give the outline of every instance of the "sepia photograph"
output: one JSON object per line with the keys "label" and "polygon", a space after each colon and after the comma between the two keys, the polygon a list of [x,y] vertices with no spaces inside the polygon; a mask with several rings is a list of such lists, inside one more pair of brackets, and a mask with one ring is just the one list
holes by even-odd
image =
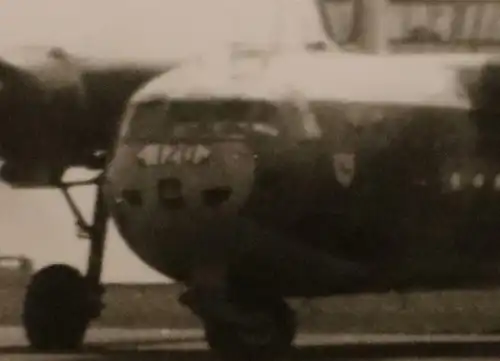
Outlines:
{"label": "sepia photograph", "polygon": [[170,360],[265,361],[306,360],[500,360],[500,107],[494,104],[500,97],[500,0],[1,0],[0,5],[0,360]]}

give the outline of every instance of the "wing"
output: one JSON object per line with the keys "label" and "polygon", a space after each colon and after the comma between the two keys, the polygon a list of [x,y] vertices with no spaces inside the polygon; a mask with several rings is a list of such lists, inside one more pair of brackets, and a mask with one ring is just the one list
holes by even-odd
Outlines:
{"label": "wing", "polygon": [[74,56],[59,48],[51,47],[18,48],[11,52],[0,55],[0,157],[4,162],[0,172],[0,177],[10,185],[32,187],[49,186],[58,180],[68,167],[74,166],[97,167],[95,154],[109,149],[121,115],[127,100],[143,83],[155,76],[168,70],[175,65],[175,61],[154,62],[142,59],[123,59],[113,60],[98,58],[81,58]]}

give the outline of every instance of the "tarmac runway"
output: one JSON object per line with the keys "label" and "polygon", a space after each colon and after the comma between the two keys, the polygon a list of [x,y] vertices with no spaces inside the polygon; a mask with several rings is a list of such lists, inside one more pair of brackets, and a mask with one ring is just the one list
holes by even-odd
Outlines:
{"label": "tarmac runway", "polygon": [[[390,360],[394,361],[413,360],[472,360],[476,361],[500,359],[500,336],[464,335],[435,335],[429,336],[391,335],[301,334],[296,341],[296,348],[287,360]],[[152,361],[156,360],[189,361],[215,360],[208,351],[201,330],[138,329],[132,330],[128,329],[96,328],[89,331],[85,348],[78,353],[70,354],[39,354],[29,350],[21,329],[16,327],[2,327],[0,331],[0,361],[16,361],[101,360],[124,361],[141,360]]]}

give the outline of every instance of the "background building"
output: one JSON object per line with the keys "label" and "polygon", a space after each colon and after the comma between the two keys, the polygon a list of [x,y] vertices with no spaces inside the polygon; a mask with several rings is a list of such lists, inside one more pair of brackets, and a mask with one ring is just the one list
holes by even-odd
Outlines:
{"label": "background building", "polygon": [[0,288],[17,287],[24,287],[29,281],[32,274],[33,268],[32,262],[29,258],[22,256],[0,256]]}
{"label": "background building", "polygon": [[378,52],[388,50],[395,51],[414,50],[418,44],[418,50],[444,50],[448,51],[459,50],[477,51],[494,50],[500,49],[500,1],[484,0],[323,0],[325,20],[332,36],[338,43],[346,45],[358,45]]}

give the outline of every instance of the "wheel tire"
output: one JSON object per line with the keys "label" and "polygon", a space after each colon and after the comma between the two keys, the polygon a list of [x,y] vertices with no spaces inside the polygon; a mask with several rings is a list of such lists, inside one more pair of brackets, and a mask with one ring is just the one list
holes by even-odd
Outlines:
{"label": "wheel tire", "polygon": [[90,320],[89,289],[85,280],[78,270],[66,265],[52,265],[41,270],[34,275],[27,289],[23,307],[22,319],[26,335],[31,347],[39,351],[66,351],[78,349],[82,344]]}
{"label": "wheel tire", "polygon": [[[264,310],[269,316],[269,327],[266,331],[261,328],[252,330],[235,329],[234,325],[230,325],[223,323],[210,322],[205,324],[205,338],[211,349],[222,356],[233,358],[236,357],[247,359],[255,359],[265,357],[274,357],[283,355],[290,349],[296,333],[296,323],[295,314],[284,301],[267,306]],[[253,337],[257,335],[257,340]],[[260,308],[260,312],[264,311]]]}

